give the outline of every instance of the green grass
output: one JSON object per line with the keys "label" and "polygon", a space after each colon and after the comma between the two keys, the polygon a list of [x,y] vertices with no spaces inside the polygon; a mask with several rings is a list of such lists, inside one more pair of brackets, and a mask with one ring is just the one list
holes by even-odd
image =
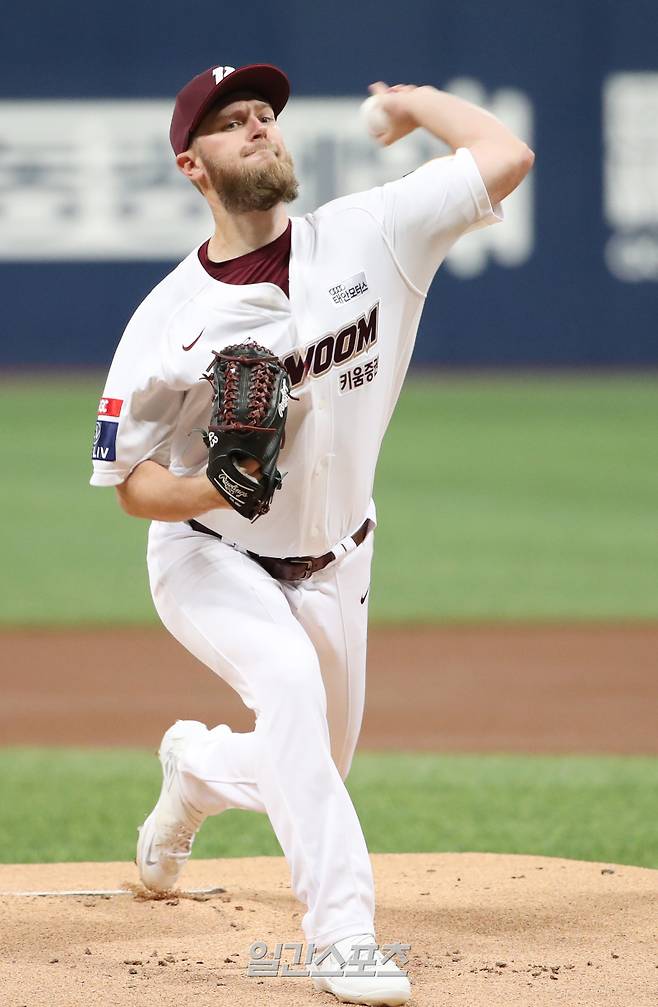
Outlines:
{"label": "green grass", "polygon": [[[654,377],[540,377],[409,379],[384,444],[376,486],[379,520],[371,608],[374,621],[649,619],[658,618],[658,440],[658,383]],[[6,477],[0,488],[0,520],[3,560],[0,587],[0,624],[142,623],[156,619],[149,597],[144,559],[146,523],[126,517],[117,507],[112,490],[88,488],[90,445],[102,377],[4,382],[0,386],[0,445]]]}
{"label": "green grass", "polygon": [[[348,782],[371,852],[478,851],[533,854],[658,867],[658,835],[654,826],[658,787],[658,759],[643,757],[457,755],[366,753],[357,756]],[[144,751],[28,749],[0,749],[0,862],[42,862],[133,859],[137,826],[149,811],[160,789],[159,762]],[[281,853],[266,816],[231,810],[206,822],[195,847],[196,857],[275,855]]]}
{"label": "green grass", "polygon": [[373,602],[379,619],[526,619],[553,620],[651,618],[658,616],[658,522],[655,517],[658,506],[658,384],[655,379],[621,378],[536,378],[474,379],[442,382],[416,381],[401,401],[384,444],[377,484],[381,523],[376,551]]}

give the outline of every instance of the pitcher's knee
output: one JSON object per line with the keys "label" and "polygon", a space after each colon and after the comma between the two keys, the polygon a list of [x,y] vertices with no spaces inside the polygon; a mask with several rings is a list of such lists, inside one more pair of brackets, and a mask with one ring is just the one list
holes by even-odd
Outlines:
{"label": "pitcher's knee", "polygon": [[326,695],[317,656],[310,643],[308,647],[295,646],[286,653],[277,655],[273,663],[264,688],[263,705],[271,709],[279,707],[285,708],[293,702],[298,714],[304,709],[307,713],[318,710],[326,717]]}

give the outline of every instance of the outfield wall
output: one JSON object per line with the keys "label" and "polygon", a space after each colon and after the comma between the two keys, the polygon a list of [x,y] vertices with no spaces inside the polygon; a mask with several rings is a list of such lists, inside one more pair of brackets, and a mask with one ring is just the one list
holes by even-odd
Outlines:
{"label": "outfield wall", "polygon": [[658,60],[655,46],[658,24],[656,0],[584,0],[498,4],[433,0],[378,4],[378,23],[370,6],[336,2],[329,9],[292,0],[280,6],[256,0],[246,9],[206,2],[83,6],[68,0],[55,5],[38,2],[13,8],[3,23],[5,50],[0,67],[0,287],[4,324],[0,365],[106,365],[131,310],[158,279],[208,232],[208,217],[198,194],[177,175],[166,139],[173,93],[196,71],[221,62],[273,61],[289,71],[295,96],[281,121],[302,177],[302,196],[292,211],[299,214],[334,196],[397,177],[441,149],[421,133],[386,152],[378,151],[362,133],[356,109],[369,81],[379,78],[437,84],[487,105],[532,144],[538,155],[534,174],[506,204],[507,223],[467,237],[451,256],[434,285],[419,337],[416,363],[452,365],[649,365],[658,363]]}

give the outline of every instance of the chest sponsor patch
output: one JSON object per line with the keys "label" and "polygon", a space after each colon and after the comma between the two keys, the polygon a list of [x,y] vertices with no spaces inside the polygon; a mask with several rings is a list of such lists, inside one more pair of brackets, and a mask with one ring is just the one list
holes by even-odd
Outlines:
{"label": "chest sponsor patch", "polygon": [[379,357],[375,356],[374,358],[368,359],[361,365],[357,365],[343,372],[339,376],[339,394],[343,395],[347,393],[371,383],[375,378],[378,372]]}
{"label": "chest sponsor patch", "polygon": [[116,461],[116,439],[118,427],[118,423],[100,419],[96,423],[92,451],[92,459],[102,461]]}
{"label": "chest sponsor patch", "polygon": [[329,289],[329,294],[335,304],[341,304],[346,303],[355,298],[368,291],[368,287],[365,272],[360,272],[337,284]]}
{"label": "chest sponsor patch", "polygon": [[103,397],[99,400],[98,412],[98,416],[102,417],[106,416],[119,418],[123,402],[123,400],[111,398]]}
{"label": "chest sponsor patch", "polygon": [[296,351],[283,357],[283,362],[288,372],[292,389],[302,384],[308,377],[317,378],[321,377],[332,369],[343,365],[353,358],[369,352],[370,348],[376,344],[378,339],[378,324],[379,302],[376,302],[371,308],[335,333],[328,333],[308,345],[301,351]]}

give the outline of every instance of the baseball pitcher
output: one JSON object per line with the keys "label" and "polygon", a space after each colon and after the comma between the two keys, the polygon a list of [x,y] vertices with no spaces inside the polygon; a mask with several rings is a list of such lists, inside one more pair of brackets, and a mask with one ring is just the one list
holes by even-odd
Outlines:
{"label": "baseball pitcher", "polygon": [[489,113],[431,86],[373,84],[377,141],[386,146],[421,127],[445,142],[454,151],[391,183],[340,198],[303,217],[288,217],[287,207],[299,190],[279,119],[289,97],[289,79],[275,66],[212,67],[191,80],[177,96],[169,135],[178,168],[206,201],[214,219],[213,235],[165,277],[136,310],[117,348],[100,403],[93,450],[93,486],[113,486],[126,513],[149,520],[148,569],[153,600],[163,624],[190,652],[233,687],[256,716],[251,733],[182,720],[165,732],[159,749],[164,779],[159,799],[138,833],[137,864],[144,885],[160,892],[174,887],[204,819],[232,807],[267,813],[290,867],[293,891],[307,908],[302,923],[306,940],[330,955],[313,971],[315,987],[349,1003],[398,1005],[410,998],[409,978],[389,960],[381,972],[341,975],[334,962],[349,959],[352,947],[375,944],[373,875],[363,833],[344,783],[356,748],[364,707],[368,594],[376,517],[372,491],[379,449],[405,377],[428,287],[441,262],[460,235],[502,219],[501,202],[522,180],[534,162],[530,149]]}

